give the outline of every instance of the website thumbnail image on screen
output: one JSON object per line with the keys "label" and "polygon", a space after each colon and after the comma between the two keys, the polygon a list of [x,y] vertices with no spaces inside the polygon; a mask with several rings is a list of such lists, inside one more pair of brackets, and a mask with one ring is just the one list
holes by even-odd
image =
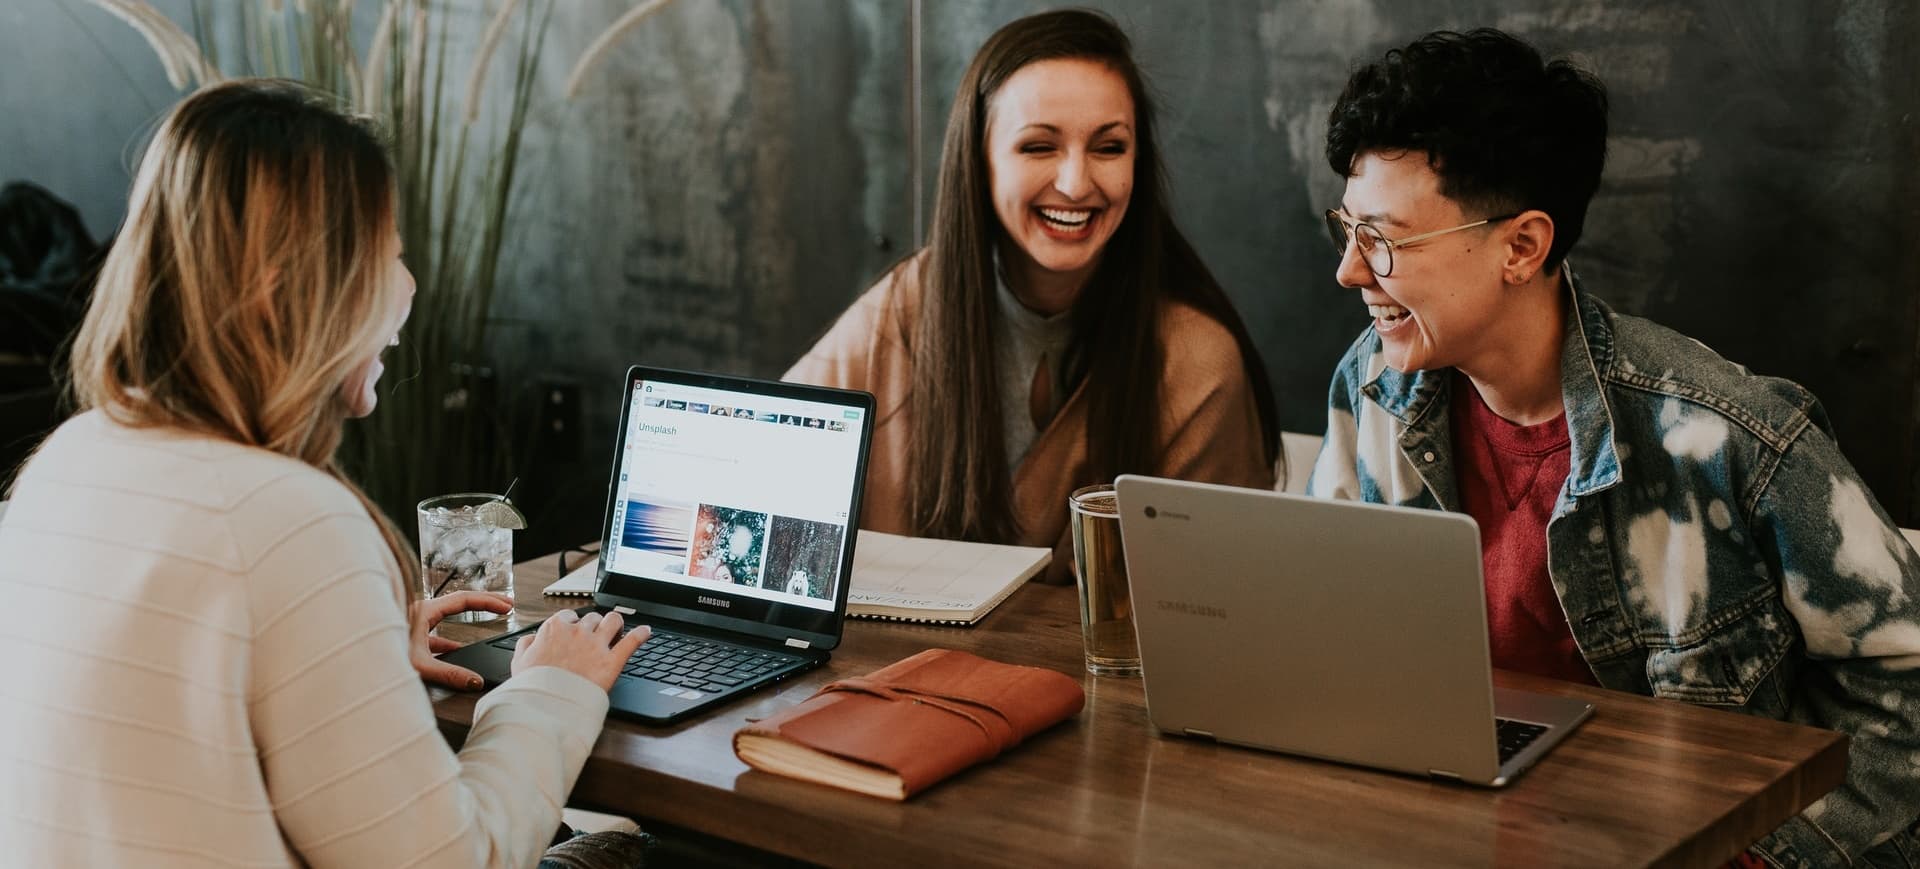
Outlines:
{"label": "website thumbnail image on screen", "polygon": [[619,474],[611,569],[618,573],[736,595],[830,610],[835,600],[860,443],[861,410],[832,404],[725,391],[656,381],[642,381],[635,387]]}

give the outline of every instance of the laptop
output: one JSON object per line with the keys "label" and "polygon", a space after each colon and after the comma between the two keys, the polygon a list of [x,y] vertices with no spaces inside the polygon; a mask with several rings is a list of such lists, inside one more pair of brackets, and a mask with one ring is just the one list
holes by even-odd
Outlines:
{"label": "laptop", "polygon": [[[611,714],[656,724],[678,721],[824,664],[842,637],[875,401],[869,393],[638,366],[628,370],[602,532],[595,603],[576,612],[620,613],[627,625],[650,625],[654,634],[636,653],[610,691]],[[446,653],[442,658],[478,672],[490,686],[508,679],[514,644],[538,625]]]}
{"label": "laptop", "polygon": [[1115,481],[1149,716],[1160,731],[1406,773],[1504,787],[1591,715],[1592,707],[1582,701],[1493,687],[1477,524],[1464,514],[1312,498],[1275,492],[1126,475]]}

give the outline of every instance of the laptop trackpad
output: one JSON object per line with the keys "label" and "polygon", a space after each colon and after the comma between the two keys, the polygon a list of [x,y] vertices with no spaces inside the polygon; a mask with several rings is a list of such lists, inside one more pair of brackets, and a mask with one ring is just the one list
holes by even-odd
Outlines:
{"label": "laptop trackpad", "polygon": [[1505,688],[1495,687],[1494,692],[1495,717],[1543,725],[1553,728],[1570,728],[1583,720],[1592,710],[1591,705],[1575,699]]}
{"label": "laptop trackpad", "polygon": [[713,697],[712,693],[625,675],[616,681],[610,693],[610,707],[648,716],[667,716]]}

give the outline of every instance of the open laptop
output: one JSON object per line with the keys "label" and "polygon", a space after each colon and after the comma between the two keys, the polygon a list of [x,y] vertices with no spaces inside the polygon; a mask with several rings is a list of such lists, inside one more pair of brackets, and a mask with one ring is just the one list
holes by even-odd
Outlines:
{"label": "open laptop", "polygon": [[[823,664],[840,641],[846,611],[874,405],[869,393],[636,366],[627,372],[602,535],[596,602],[578,612],[619,612],[628,625],[649,624],[653,630],[610,691],[612,713],[659,724],[676,721]],[[535,626],[446,653],[442,658],[477,671],[491,686],[508,678],[514,644]]]}
{"label": "open laptop", "polygon": [[1591,715],[1591,705],[1571,699],[1493,688],[1477,524],[1463,514],[1311,498],[1267,491],[1122,475],[1116,485],[1149,717],[1160,731],[1499,788],[1510,782]]}

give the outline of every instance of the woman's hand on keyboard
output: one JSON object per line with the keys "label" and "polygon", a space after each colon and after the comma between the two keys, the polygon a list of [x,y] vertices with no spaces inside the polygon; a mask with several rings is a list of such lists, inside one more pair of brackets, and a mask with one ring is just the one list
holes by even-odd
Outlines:
{"label": "woman's hand on keyboard", "polygon": [[579,615],[571,610],[563,610],[545,621],[534,634],[523,636],[517,642],[511,667],[513,673],[540,666],[557,666],[583,676],[606,690],[611,688],[632,655],[651,635],[650,627],[636,626],[624,636],[619,635],[624,622],[618,613]]}

